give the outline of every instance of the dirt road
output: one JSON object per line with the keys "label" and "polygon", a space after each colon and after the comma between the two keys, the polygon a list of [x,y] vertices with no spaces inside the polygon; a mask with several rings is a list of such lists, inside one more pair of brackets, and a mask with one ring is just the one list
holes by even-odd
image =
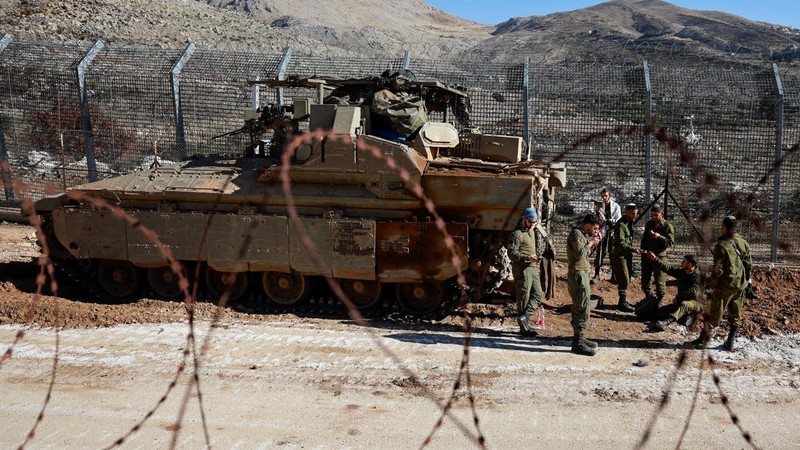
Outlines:
{"label": "dirt road", "polygon": [[[203,448],[205,441],[200,413],[204,412],[211,444],[217,448],[417,448],[433,428],[458,372],[462,352],[461,335],[450,327],[422,326],[361,328],[339,320],[267,320],[258,324],[230,323],[210,329],[207,321],[198,326],[198,342],[208,339],[208,351],[200,360],[199,374],[202,409],[194,392],[183,402],[192,371],[191,364],[167,399],[140,431],[125,441],[123,448],[167,448],[181,423],[178,448]],[[618,342],[602,342],[597,358],[583,358],[568,353],[567,339],[521,340],[501,330],[478,329],[470,348],[471,380],[481,429],[491,448],[634,447],[641,437],[674,370],[678,350],[669,344],[644,349]],[[112,444],[156,406],[180,367],[189,325],[172,323],[61,331],[54,391],[30,448],[98,448]],[[796,448],[800,435],[794,426],[798,412],[798,367],[800,344],[796,336],[744,342],[741,352],[732,355],[714,350],[722,386],[743,426],[762,448]],[[53,364],[55,337],[53,329],[31,329],[0,369],[0,439],[5,447],[22,443],[44,403]],[[743,448],[747,446],[725,411],[708,371],[701,382],[698,408],[691,420],[684,448]],[[684,423],[698,376],[699,353],[694,351],[673,384],[672,402],[657,418],[649,448],[674,447]],[[448,420],[433,436],[432,449],[475,446],[457,425]],[[474,433],[467,393],[462,389],[455,397],[454,415],[468,432]],[[0,340],[11,343],[19,326],[1,326]],[[187,414],[180,422],[178,410],[185,404]]]}

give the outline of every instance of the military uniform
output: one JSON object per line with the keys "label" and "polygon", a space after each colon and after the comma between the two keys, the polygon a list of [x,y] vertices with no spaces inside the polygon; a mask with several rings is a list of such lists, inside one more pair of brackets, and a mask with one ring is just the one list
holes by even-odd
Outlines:
{"label": "military uniform", "polygon": [[572,318],[571,323],[576,336],[582,336],[586,328],[590,312],[590,292],[589,272],[590,266],[589,257],[591,250],[588,237],[578,228],[573,228],[569,234],[567,241],[568,279],[568,291],[572,300]]}
{"label": "military uniform", "polygon": [[536,255],[538,260],[541,256],[537,251],[537,234],[533,227],[525,230],[521,225],[512,233],[509,255],[512,262],[512,272],[515,282],[517,310],[518,315],[528,317],[539,308],[542,296],[542,291],[538,261],[534,262],[528,259],[528,255]]}
{"label": "military uniform", "polygon": [[677,283],[677,294],[674,302],[679,306],[677,310],[671,314],[672,321],[676,321],[689,314],[695,314],[702,311],[703,305],[701,300],[702,286],[702,275],[700,270],[696,266],[691,272],[687,273],[682,267],[668,266],[662,262],[657,261],[662,272],[676,279]]}
{"label": "military uniform", "polygon": [[[738,328],[741,324],[741,310],[743,306],[745,288],[747,284],[746,274],[738,246],[744,245],[734,237],[724,235],[719,237],[713,251],[714,261],[712,272],[712,287],[713,291],[709,303],[709,324],[712,329],[719,325],[727,309],[732,327]],[[749,259],[749,245],[747,245],[748,255]]]}
{"label": "military uniform", "polygon": [[635,249],[633,235],[633,222],[624,217],[615,224],[610,256],[613,271],[614,271],[616,278],[620,302],[626,301],[626,296],[631,277],[633,253]]}
{"label": "military uniform", "polygon": [[[657,257],[657,261],[652,261],[643,256],[641,269],[642,271],[641,280],[642,288],[646,297],[651,295],[650,280],[654,279],[656,286],[656,295],[661,301],[666,293],[666,275],[661,269],[658,263],[668,264],[667,249],[673,245],[674,241],[674,227],[665,218],[658,224],[652,219],[646,223],[640,246],[643,250],[652,251]],[[651,230],[660,235],[658,238],[654,238],[649,235]]]}

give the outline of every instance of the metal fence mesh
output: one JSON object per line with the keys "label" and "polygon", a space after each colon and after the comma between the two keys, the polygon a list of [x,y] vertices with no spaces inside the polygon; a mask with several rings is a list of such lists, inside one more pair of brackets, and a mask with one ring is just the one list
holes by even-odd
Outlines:
{"label": "metal fence mesh", "polygon": [[[548,160],[559,158],[567,163],[569,185],[557,194],[558,214],[553,226],[559,241],[575,218],[589,211],[603,186],[611,190],[619,203],[635,201],[643,208],[668,184],[670,197],[661,197],[679,237],[679,252],[696,250],[698,238],[693,229],[707,209],[713,218],[701,232],[712,239],[724,213],[750,214],[741,231],[753,245],[756,258],[784,263],[796,263],[798,252],[791,245],[800,235],[795,226],[800,214],[800,68],[780,65],[734,66],[711,62],[679,65],[678,59],[652,63],[631,60],[619,65],[597,62],[548,64],[534,58],[530,64],[510,64],[410,58],[408,68],[421,80],[437,79],[468,91],[472,103],[468,121],[458,116],[457,127],[478,127],[482,132],[530,137],[530,158]],[[39,197],[52,190],[87,182],[87,136],[91,138],[99,178],[136,170],[152,164],[154,149],[162,160],[171,161],[195,154],[240,154],[249,143],[246,134],[211,138],[242,127],[243,111],[253,106],[254,90],[247,81],[276,78],[283,55],[199,49],[176,50],[151,47],[104,46],[88,65],[84,81],[88,108],[81,107],[77,68],[89,48],[59,44],[13,41],[0,52],[0,108],[7,156],[15,179],[29,183],[28,195]],[[289,57],[285,76],[359,78],[399,70],[405,64],[401,54],[383,58],[337,58],[315,55]],[[697,172],[676,150],[653,139],[650,153],[644,129],[649,117],[687,146],[700,168],[714,177],[715,182]],[[312,89],[284,88],[285,99],[318,97]],[[278,101],[277,90],[261,87],[256,96],[261,105]],[[778,141],[785,160],[773,174]],[[432,120],[455,120],[449,113],[433,112]],[[779,190],[774,190],[775,176],[780,173]],[[777,237],[771,232],[777,216]],[[781,99],[777,79],[785,93]]]}

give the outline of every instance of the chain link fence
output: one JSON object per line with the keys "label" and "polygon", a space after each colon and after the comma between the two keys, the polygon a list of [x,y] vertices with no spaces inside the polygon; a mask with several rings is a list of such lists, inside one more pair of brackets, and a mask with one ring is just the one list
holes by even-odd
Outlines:
{"label": "chain link fence", "polygon": [[[492,63],[477,55],[475,59],[414,58],[412,51],[380,58],[292,54],[291,50],[273,54],[201,49],[189,44],[183,49],[105,45],[85,46],[19,41],[7,37],[0,41],[0,158],[9,161],[13,180],[27,183],[25,194],[37,198],[51,191],[152,166],[155,152],[163,163],[198,154],[241,155],[250,138],[243,134],[211,138],[242,127],[244,110],[284,99],[317,97],[314,91],[296,88],[279,90],[252,87],[247,81],[272,79],[278,76],[360,78],[408,67],[420,80],[435,79],[464,88],[471,95],[470,123],[455,123],[461,127],[479,127],[483,132],[526,137],[531,159],[566,161],[569,186],[557,192],[558,214],[552,225],[558,242],[575,219],[590,211],[603,186],[611,190],[619,203],[636,202],[643,208],[656,199],[666,206],[668,219],[676,225],[679,252],[695,252],[700,236],[715,237],[722,215],[733,213],[748,216],[741,231],[753,245],[756,260],[795,265],[800,254],[792,245],[800,236],[794,224],[800,222],[800,163],[797,152],[800,135],[800,68],[789,64],[708,62],[699,57],[686,64],[688,50],[679,48],[678,56],[647,61],[648,48],[635,50],[642,57],[611,64],[594,58],[584,62],[552,62],[542,56],[523,57],[515,64]],[[649,123],[663,128],[687,148],[695,160],[687,161],[679,152],[644,132]],[[6,187],[6,201],[14,205],[22,194]],[[433,120],[452,119],[453,115],[433,113]]]}

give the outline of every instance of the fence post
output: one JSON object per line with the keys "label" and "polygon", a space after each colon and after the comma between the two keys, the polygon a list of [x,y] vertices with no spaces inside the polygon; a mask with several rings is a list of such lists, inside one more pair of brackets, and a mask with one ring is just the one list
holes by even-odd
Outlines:
{"label": "fence post", "polygon": [[176,141],[179,159],[182,160],[186,158],[186,152],[187,148],[185,135],[184,120],[182,113],[180,90],[179,82],[181,73],[183,69],[195,50],[194,42],[190,42],[178,60],[173,65],[171,71],[171,88],[173,99],[173,103],[176,133]]}
{"label": "fence post", "polygon": [[97,55],[105,46],[102,40],[98,40],[85,54],[78,65],[76,71],[78,86],[78,93],[81,106],[82,116],[82,125],[85,142],[85,150],[87,161],[88,176],[90,181],[97,181],[97,170],[93,142],[93,133],[89,106],[88,91],[85,81],[86,71],[93,60]]}
{"label": "fence post", "polygon": [[[291,47],[286,47],[284,51],[281,59],[278,66],[276,76],[278,81],[285,80],[288,67],[292,54]],[[285,101],[283,88],[279,87],[276,91],[276,96],[278,105],[284,105]]]}
{"label": "fence post", "polygon": [[255,75],[253,80],[255,83],[251,87],[251,106],[253,110],[258,110],[260,107],[260,84],[256,83],[260,81],[260,76]]}
{"label": "fence post", "polygon": [[[644,194],[646,203],[652,202],[652,134],[648,132],[645,136],[645,187]],[[649,67],[647,61],[643,60],[642,63],[645,85],[645,123],[648,128],[653,125],[652,94]]]}
{"label": "fence post", "polygon": [[526,160],[531,160],[533,157],[531,146],[530,115],[529,86],[530,57],[526,55],[524,59],[523,72],[522,91],[523,111],[524,131],[526,150]]}
{"label": "fence post", "polygon": [[410,66],[411,59],[410,56],[410,51],[405,49],[402,64],[402,69],[407,70],[409,70]]}
{"label": "fence post", "polygon": [[784,120],[784,91],[780,75],[777,64],[773,63],[772,66],[776,87],[777,98],[776,105],[775,157],[776,166],[774,174],[773,201],[772,234],[770,257],[772,262],[777,262],[777,254],[779,238],[779,228],[781,216],[781,202],[780,193],[782,164],[778,164],[782,161],[783,132]]}
{"label": "fence post", "polygon": [[[6,201],[14,201],[14,194],[12,182],[12,176],[8,159],[8,153],[5,140],[4,120],[0,115],[0,174],[5,193]],[[9,34],[5,34],[1,40],[0,38],[0,54],[4,50],[11,41],[11,37]]]}

